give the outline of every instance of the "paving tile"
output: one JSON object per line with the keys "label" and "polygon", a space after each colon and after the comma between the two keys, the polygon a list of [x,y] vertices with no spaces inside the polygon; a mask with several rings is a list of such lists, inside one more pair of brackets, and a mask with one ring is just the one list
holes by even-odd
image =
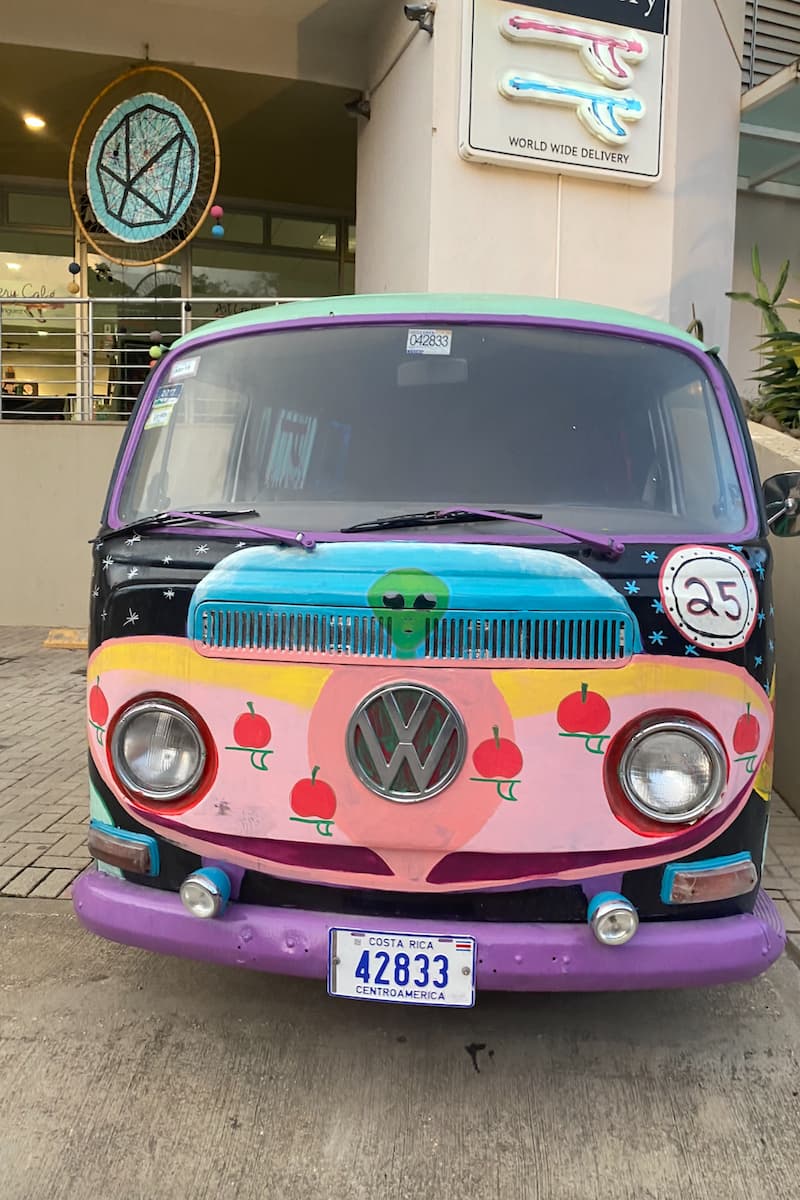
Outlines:
{"label": "paving tile", "polygon": [[781,918],[788,933],[794,933],[800,935],[800,917],[790,903],[784,900],[775,900],[774,902]]}
{"label": "paving tile", "polygon": [[64,870],[54,869],[28,894],[32,897],[56,898],[72,883],[79,873],[78,869]]}
{"label": "paving tile", "polygon": [[82,855],[58,856],[45,853],[40,855],[33,861],[32,865],[53,869],[68,869],[76,871],[91,863],[91,858],[87,851]]}
{"label": "paving tile", "polygon": [[2,889],[2,895],[9,895],[19,897],[27,897],[36,886],[49,874],[48,870],[43,868],[29,867],[16,874]]}

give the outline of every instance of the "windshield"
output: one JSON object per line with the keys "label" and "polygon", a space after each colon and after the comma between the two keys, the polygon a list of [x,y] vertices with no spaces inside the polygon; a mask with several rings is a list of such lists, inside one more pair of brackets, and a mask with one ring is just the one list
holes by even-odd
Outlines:
{"label": "windshield", "polygon": [[[116,517],[128,523],[167,509],[253,508],[265,524],[322,532],[401,513],[455,506],[533,510],[550,522],[621,534],[734,534],[746,525],[743,498],[715,393],[704,371],[692,357],[670,346],[609,334],[528,326],[378,324],[267,332],[187,347],[156,391],[122,489]],[[537,541],[554,535],[537,529],[529,532]]]}

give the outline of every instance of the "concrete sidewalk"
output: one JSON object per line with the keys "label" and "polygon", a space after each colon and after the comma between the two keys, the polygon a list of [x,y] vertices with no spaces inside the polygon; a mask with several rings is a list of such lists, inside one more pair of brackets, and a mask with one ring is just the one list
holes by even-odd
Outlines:
{"label": "concrete sidewalk", "polygon": [[[0,896],[54,898],[68,895],[71,883],[90,863],[85,847],[88,806],[84,712],[86,651],[44,648],[47,629],[0,627]],[[800,959],[800,821],[778,797],[773,797],[769,846],[764,885],[779,907],[794,950]]]}

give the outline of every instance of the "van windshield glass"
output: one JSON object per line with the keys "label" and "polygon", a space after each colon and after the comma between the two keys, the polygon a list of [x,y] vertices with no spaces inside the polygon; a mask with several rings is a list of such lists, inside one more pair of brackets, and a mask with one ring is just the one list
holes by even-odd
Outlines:
{"label": "van windshield glass", "polygon": [[[186,348],[156,392],[123,485],[117,516],[126,523],[169,509],[254,508],[264,524],[322,532],[409,511],[454,507],[532,510],[549,522],[616,534],[736,534],[747,524],[743,495],[714,390],[698,362],[676,348],[618,335],[526,326],[379,324],[259,333]],[[549,531],[508,525],[509,534],[547,540]],[[494,537],[507,527],[493,522]]]}

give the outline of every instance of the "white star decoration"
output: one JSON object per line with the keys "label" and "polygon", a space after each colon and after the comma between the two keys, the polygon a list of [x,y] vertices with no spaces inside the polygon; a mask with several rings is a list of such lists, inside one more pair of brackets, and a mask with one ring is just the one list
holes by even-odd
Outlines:
{"label": "white star decoration", "polygon": [[168,555],[162,559],[163,565],[167,565],[171,564],[173,560],[172,556]]}
{"label": "white star decoration", "polygon": [[130,547],[141,541],[141,537],[138,533],[134,533],[131,537],[126,540],[125,545]]}
{"label": "white star decoration", "polygon": [[92,593],[92,597],[97,599],[98,595],[99,597],[100,591],[99,587],[94,587]]}
{"label": "white star decoration", "polygon": [[174,590],[169,589],[163,592],[163,596],[168,600],[172,600],[174,598],[175,594]]}
{"label": "white star decoration", "polygon": [[102,565],[105,570],[109,570],[110,566],[114,564],[114,560],[111,556],[107,556],[103,561]]}
{"label": "white star decoration", "polygon": [[135,578],[139,572],[137,567],[132,567],[128,572],[128,579]]}
{"label": "white star decoration", "polygon": [[195,547],[195,555],[200,556],[204,555],[208,553],[208,544],[201,544]]}
{"label": "white star decoration", "polygon": [[129,625],[134,626],[139,619],[139,614],[134,612],[131,608],[124,622],[124,627]]}
{"label": "white star decoration", "polygon": [[243,541],[239,541],[241,542],[238,542],[236,548],[238,549],[245,548],[247,543]]}

